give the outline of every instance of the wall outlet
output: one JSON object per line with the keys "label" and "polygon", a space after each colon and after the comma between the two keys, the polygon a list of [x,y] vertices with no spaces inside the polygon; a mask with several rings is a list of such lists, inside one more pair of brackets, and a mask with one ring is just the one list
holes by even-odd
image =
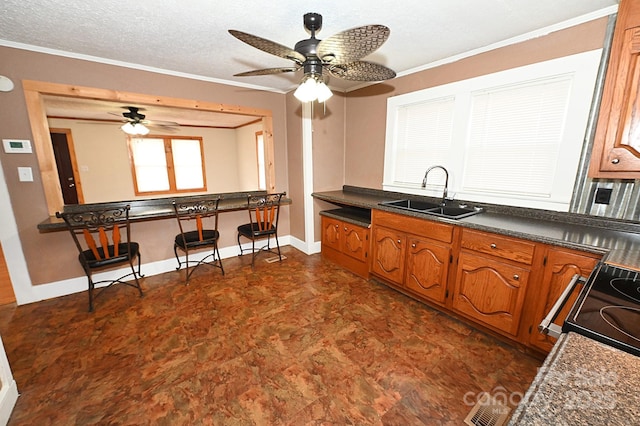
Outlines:
{"label": "wall outlet", "polygon": [[612,189],[610,188],[597,188],[595,194],[594,204],[603,204],[607,205],[610,204],[611,197],[612,193]]}

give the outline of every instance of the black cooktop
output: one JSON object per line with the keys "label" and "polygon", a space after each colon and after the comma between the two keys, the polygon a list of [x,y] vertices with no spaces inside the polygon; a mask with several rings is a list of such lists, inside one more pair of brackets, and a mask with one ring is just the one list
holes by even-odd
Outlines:
{"label": "black cooktop", "polygon": [[610,265],[599,264],[588,279],[578,299],[574,305],[563,326],[563,331],[573,331],[640,357],[640,273],[635,271]]}

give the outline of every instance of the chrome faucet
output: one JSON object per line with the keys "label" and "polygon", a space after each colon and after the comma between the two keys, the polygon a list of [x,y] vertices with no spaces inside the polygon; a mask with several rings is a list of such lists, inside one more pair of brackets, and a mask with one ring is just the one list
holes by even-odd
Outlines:
{"label": "chrome faucet", "polygon": [[448,172],[446,168],[440,165],[436,165],[428,168],[425,173],[422,183],[422,188],[425,188],[426,186],[427,181],[427,177],[430,171],[434,169],[438,168],[444,171],[445,175],[445,182],[443,190],[442,201],[440,205],[445,206],[448,193],[448,180],[449,176]]}

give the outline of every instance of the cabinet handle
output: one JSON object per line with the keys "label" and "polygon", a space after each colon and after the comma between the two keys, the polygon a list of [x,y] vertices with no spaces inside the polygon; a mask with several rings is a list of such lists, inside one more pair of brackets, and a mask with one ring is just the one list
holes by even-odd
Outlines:
{"label": "cabinet handle", "polygon": [[416,244],[414,243],[413,242],[411,247],[413,248],[416,248]]}
{"label": "cabinet handle", "polygon": [[518,281],[520,277],[518,276],[520,275],[514,274],[513,279],[517,281]]}
{"label": "cabinet handle", "polygon": [[344,231],[347,231],[348,228],[346,227],[344,227]]}
{"label": "cabinet handle", "polygon": [[491,249],[496,249],[497,247],[498,246],[494,243],[493,242],[490,246]]}
{"label": "cabinet handle", "polygon": [[618,164],[620,162],[619,158],[615,158],[611,160],[611,163],[614,164]]}
{"label": "cabinet handle", "polygon": [[398,244],[401,244],[401,240],[399,238],[397,241]]}
{"label": "cabinet handle", "polygon": [[336,229],[339,229],[339,225],[337,223],[335,226]]}

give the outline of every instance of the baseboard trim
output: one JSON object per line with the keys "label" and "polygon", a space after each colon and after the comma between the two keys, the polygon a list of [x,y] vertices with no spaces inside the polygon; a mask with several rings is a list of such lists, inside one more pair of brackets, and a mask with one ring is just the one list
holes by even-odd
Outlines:
{"label": "baseboard trim", "polygon": [[0,424],[5,425],[7,424],[12,412],[15,405],[19,396],[15,380],[11,380],[11,382],[5,384],[4,381],[0,390]]}

